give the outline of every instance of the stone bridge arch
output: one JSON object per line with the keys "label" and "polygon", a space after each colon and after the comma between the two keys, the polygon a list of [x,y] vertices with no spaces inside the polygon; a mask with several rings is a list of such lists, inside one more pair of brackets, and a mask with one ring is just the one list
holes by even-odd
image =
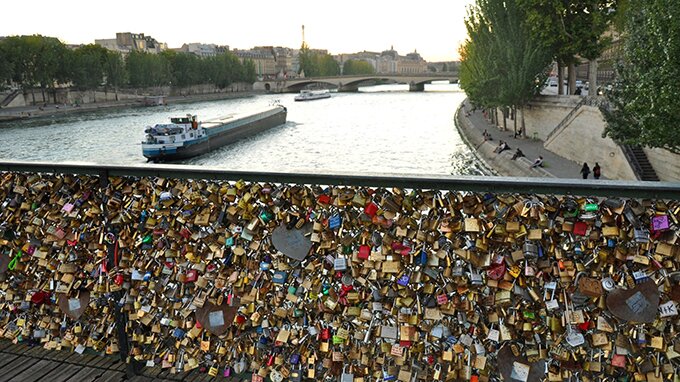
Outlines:
{"label": "stone bridge arch", "polygon": [[257,82],[253,85],[254,90],[263,90],[269,92],[283,93],[286,92],[297,92],[313,84],[320,84],[320,87],[336,89],[340,92],[356,92],[361,84],[370,81],[387,81],[391,83],[409,84],[409,91],[423,91],[425,83],[430,83],[434,81],[447,80],[457,82],[457,76],[429,74],[425,75],[419,74],[413,74],[409,75],[401,74],[376,74],[374,75],[340,76],[291,79],[281,79]]}

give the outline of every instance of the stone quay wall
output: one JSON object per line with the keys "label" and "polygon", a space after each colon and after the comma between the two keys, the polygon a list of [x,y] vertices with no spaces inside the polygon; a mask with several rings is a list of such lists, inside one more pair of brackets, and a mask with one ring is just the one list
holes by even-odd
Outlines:
{"label": "stone quay wall", "polygon": [[[581,163],[586,162],[592,166],[597,161],[602,167],[607,169],[607,177],[614,179],[635,180],[635,175],[620,147],[610,138],[601,138],[606,124],[598,106],[583,105],[570,117],[568,122],[558,131],[553,132],[560,123],[577,105],[583,98],[579,96],[540,96],[529,104],[525,111],[525,122],[527,138],[536,138],[544,142],[544,147],[548,150],[570,160]],[[657,174],[662,181],[680,181],[680,156],[663,149],[646,149],[645,151]],[[508,128],[512,129],[513,119],[507,118]],[[499,128],[502,127],[502,114],[499,109]]]}

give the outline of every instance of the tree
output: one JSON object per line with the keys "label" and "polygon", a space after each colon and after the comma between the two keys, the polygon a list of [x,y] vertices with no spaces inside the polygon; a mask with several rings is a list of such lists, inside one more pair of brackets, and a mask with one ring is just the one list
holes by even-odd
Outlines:
{"label": "tree", "polygon": [[607,95],[611,108],[602,108],[607,125],[603,134],[621,143],[661,148],[680,154],[680,104],[677,99],[680,89],[680,43],[680,3],[674,0],[631,0],[626,22],[623,59],[618,68],[613,88]]}
{"label": "tree", "polygon": [[43,100],[47,99],[45,92],[48,89],[52,89],[55,103],[57,102],[55,86],[59,83],[66,83],[70,77],[65,63],[70,52],[62,42],[55,38],[39,36],[32,36],[35,40],[34,44],[38,47],[34,57],[35,77],[42,90]]}
{"label": "tree", "polygon": [[115,94],[115,99],[118,100],[118,88],[125,83],[127,75],[124,62],[121,54],[117,52],[107,51],[104,67],[104,71],[106,79],[106,85],[113,87]]}
{"label": "tree", "polygon": [[244,77],[242,80],[243,82],[254,83],[257,79],[257,73],[255,64],[253,60],[247,59],[241,64],[244,66],[243,78]]}
{"label": "tree", "polygon": [[307,44],[303,42],[302,46],[299,53],[300,73],[304,73],[306,77],[315,77],[319,75],[319,70],[318,65],[315,54],[311,52]]}
{"label": "tree", "polygon": [[368,62],[361,60],[348,60],[344,62],[343,67],[342,73],[345,75],[352,75],[375,74],[375,68]]}
{"label": "tree", "polygon": [[465,22],[468,33],[468,38],[458,51],[461,57],[461,69],[459,75],[459,81],[461,88],[465,91],[472,103],[485,108],[493,108],[501,106],[501,102],[498,96],[497,90],[500,86],[500,80],[496,68],[499,60],[494,49],[492,29],[488,21],[484,16],[478,2],[476,6],[470,7]]}
{"label": "tree", "polygon": [[[460,51],[461,58],[460,83],[473,103],[486,107],[511,107],[517,116],[517,110],[521,111],[531,98],[537,94],[546,76],[546,70],[550,61],[550,55],[530,32],[525,22],[526,15],[516,0],[477,0],[476,5],[470,9],[466,24],[468,31],[468,39]],[[517,118],[515,118],[515,133],[524,133],[523,113],[521,130],[517,131]]]}
{"label": "tree", "polygon": [[318,55],[318,59],[320,72],[319,74],[322,76],[336,76],[340,74],[340,67],[338,62],[329,54],[325,54],[323,55]]}
{"label": "tree", "polygon": [[172,80],[169,61],[165,56],[161,55],[133,51],[128,55],[126,64],[129,75],[129,82],[132,87],[150,87],[165,86],[171,84]]}
{"label": "tree", "polygon": [[[607,40],[601,40],[602,36],[612,19],[619,0],[519,0],[526,14],[527,22],[534,36],[540,40],[545,48],[549,50],[558,65],[558,94],[563,94],[563,68],[568,67],[569,89],[570,94],[575,93],[575,65],[577,61],[577,55],[581,55],[593,62],[598,58],[606,46]],[[596,66],[592,63],[591,68],[595,74]]]}
{"label": "tree", "polygon": [[4,43],[0,40],[0,91],[6,84],[10,83],[13,76],[13,64],[10,58],[9,54],[8,49]]}
{"label": "tree", "polygon": [[73,53],[73,58],[71,66],[71,78],[74,85],[81,90],[98,88],[102,84],[104,77],[104,65],[106,61],[107,50],[99,45],[89,44],[75,49]]}

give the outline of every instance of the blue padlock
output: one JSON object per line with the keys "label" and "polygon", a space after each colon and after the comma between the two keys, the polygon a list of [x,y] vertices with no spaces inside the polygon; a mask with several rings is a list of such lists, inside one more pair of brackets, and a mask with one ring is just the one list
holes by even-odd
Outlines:
{"label": "blue padlock", "polygon": [[173,332],[173,336],[180,339],[185,337],[185,333],[182,329],[178,328],[175,328]]}
{"label": "blue padlock", "polygon": [[283,284],[286,282],[288,275],[286,272],[282,271],[276,271],[273,276],[271,281],[277,284]]}
{"label": "blue padlock", "polygon": [[329,228],[332,230],[339,228],[342,222],[342,219],[340,215],[336,214],[333,214],[329,219]]}

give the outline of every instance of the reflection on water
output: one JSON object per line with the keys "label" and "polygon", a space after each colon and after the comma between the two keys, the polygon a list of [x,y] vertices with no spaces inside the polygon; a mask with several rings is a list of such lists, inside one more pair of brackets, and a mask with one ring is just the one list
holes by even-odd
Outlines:
{"label": "reflection on water", "polygon": [[288,108],[288,120],[286,124],[181,163],[216,166],[232,170],[255,171],[323,173],[383,173],[480,175],[483,171],[458,134],[453,121],[454,112],[466,95],[456,90],[455,85],[434,84],[426,86],[426,92],[410,93],[407,85],[385,85],[363,88],[357,93],[334,93],[330,99],[304,102],[293,102],[294,94],[266,95],[245,98],[148,108],[131,108],[114,111],[102,111],[0,125],[0,138],[4,143],[0,148],[0,158],[7,160],[49,161],[53,162],[77,161],[107,164],[142,164],[147,162],[140,152],[144,126],[167,122],[172,115],[197,114],[200,120],[212,119],[226,114],[258,109],[277,99]]}

